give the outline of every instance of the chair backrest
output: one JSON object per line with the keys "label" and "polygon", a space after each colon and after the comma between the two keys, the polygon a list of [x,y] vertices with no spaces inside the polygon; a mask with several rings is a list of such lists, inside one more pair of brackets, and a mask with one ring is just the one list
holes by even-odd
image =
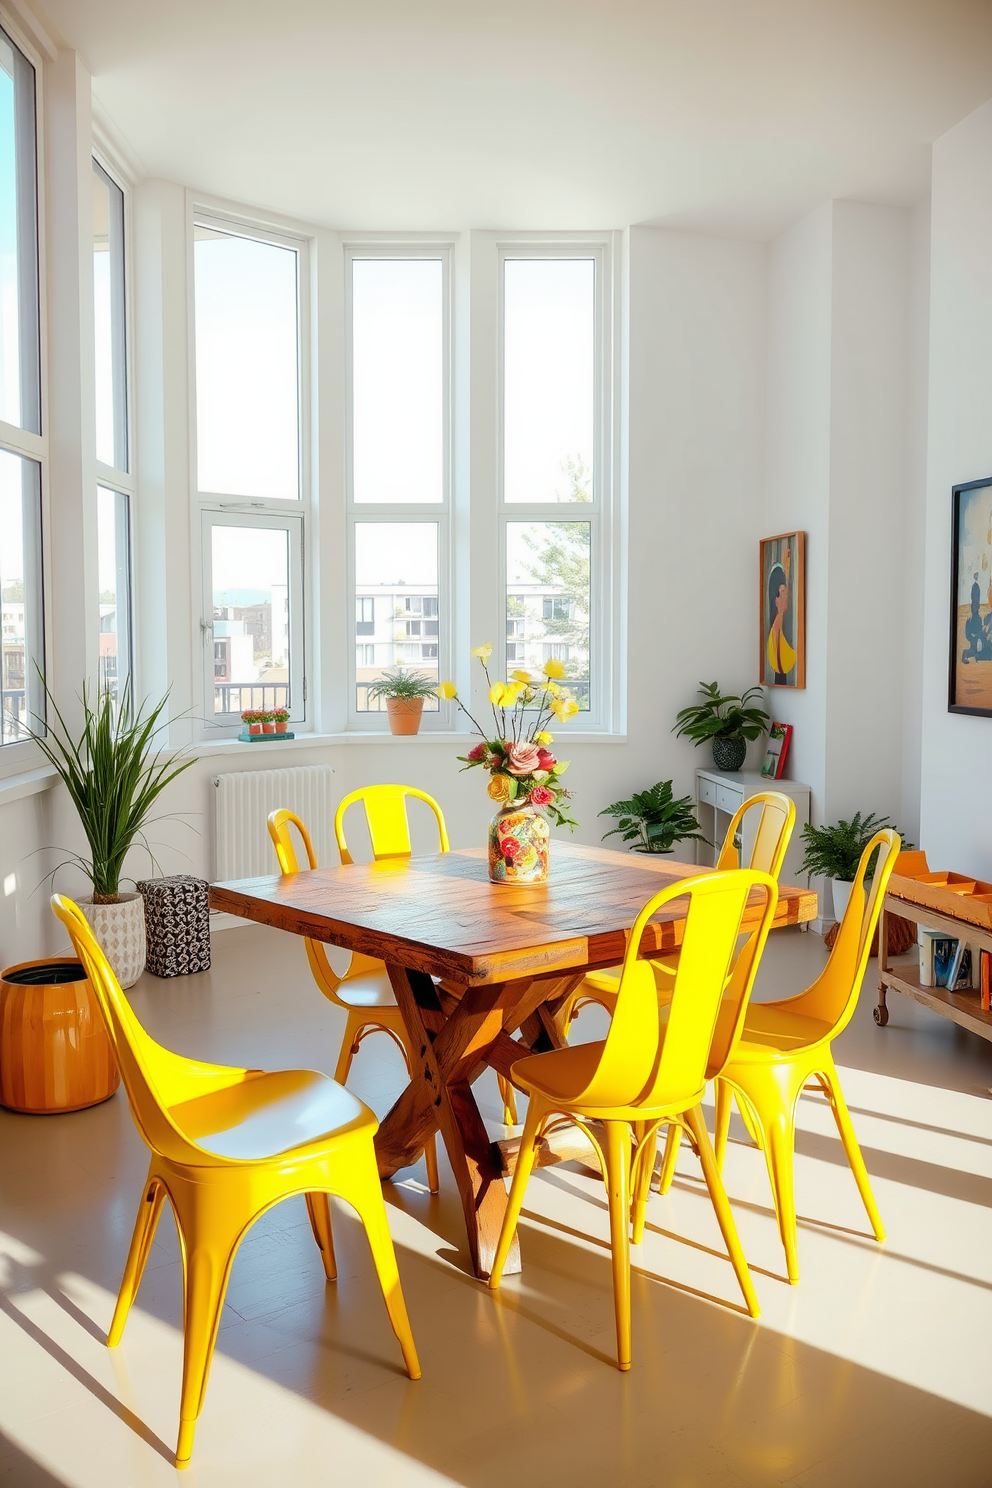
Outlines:
{"label": "chair backrest", "polygon": [[413,797],[424,802],[435,814],[439,835],[439,851],[446,852],[450,849],[443,813],[437,802],[423,791],[402,785],[376,785],[356,790],[345,797],[338,806],[334,821],[334,829],[342,864],[351,864],[353,860],[346,842],[343,823],[346,810],[359,801],[364,807],[373,853],[376,860],[409,857],[412,852],[406,808],[406,797]]}
{"label": "chair backrest", "polygon": [[158,1045],[142,1027],[80,908],[71,900],[56,893],[50,900],[53,911],[67,929],[100,1008],[115,1055],[136,1125],[149,1148],[178,1162],[201,1165],[209,1161],[209,1156],[185,1135],[170,1114],[170,1108],[239,1083],[259,1072],[236,1068],[210,1065],[180,1056]]}
{"label": "chair backrest", "polygon": [[[716,867],[723,869],[734,869],[744,867],[767,873],[778,879],[795,824],[796,810],[794,801],[784,793],[770,791],[757,794],[744,801],[735,814],[728,828]],[[748,813],[760,811],[748,863],[741,863],[738,843],[742,841],[742,825]]]}
{"label": "chair backrest", "polygon": [[[777,883],[770,875],[751,870],[717,871],[671,885],[647,901],[629,934],[612,1021],[599,1064],[582,1098],[583,1103],[607,1106],[655,1106],[698,1096],[713,1071],[711,1053],[720,1016],[722,1066],[740,1032],[751,988],[778,901]],[[685,898],[689,901],[664,1040],[661,1036],[656,984],[649,962],[637,958],[647,922],[661,909]],[[759,891],[758,925],[741,930],[748,900],[753,891]]]}
{"label": "chair backrest", "polygon": [[[855,1009],[888,882],[902,847],[899,832],[889,828],[876,833],[862,853],[848,905],[824,971],[806,991],[786,1001],[789,1009],[828,1024],[836,1035],[849,1023]],[[866,872],[877,852],[877,859],[872,877],[866,881]]]}
{"label": "chair backrest", "polygon": [[[295,827],[301,838],[309,869],[317,869],[318,863],[310,835],[302,819],[292,811],[283,808],[270,813],[267,819],[267,826],[274,845],[281,873],[300,872],[298,856],[291,829]],[[383,969],[382,961],[353,951],[344,975],[338,975],[329,962],[325,946],[320,942],[306,937],[305,947],[313,975],[321,991],[332,1001],[341,1002],[336,993],[340,983],[368,973],[380,973]]]}

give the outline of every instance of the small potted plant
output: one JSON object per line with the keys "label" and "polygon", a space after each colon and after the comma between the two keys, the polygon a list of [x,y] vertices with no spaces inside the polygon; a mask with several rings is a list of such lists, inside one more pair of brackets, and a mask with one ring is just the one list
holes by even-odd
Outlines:
{"label": "small potted plant", "polygon": [[271,735],[276,732],[275,721],[275,714],[271,711],[267,710],[259,713],[258,717],[261,723],[261,729],[263,734]]}
{"label": "small potted plant", "polygon": [[698,686],[704,701],[679,711],[673,732],[691,739],[696,747],[705,742],[712,745],[714,765],[718,770],[730,772],[740,770],[746,758],[747,741],[756,739],[769,727],[769,715],[761,708],[754,705],[754,699],[763,698],[762,687],[751,687],[742,695],[722,695],[717,682]]}
{"label": "small potted plant", "polygon": [[258,710],[250,709],[242,711],[241,716],[242,723],[247,733],[251,735],[259,735],[262,731],[262,715]]}
{"label": "small potted plant", "polygon": [[[834,917],[841,920],[847,907],[862,853],[873,836],[881,830],[894,825],[887,818],[881,818],[872,813],[865,815],[857,811],[849,821],[841,819],[834,825],[816,827],[810,823],[804,824],[801,836],[806,850],[799,872],[831,880]],[[870,879],[875,869],[872,862],[865,879]],[[903,839],[903,851],[913,846]]]}
{"label": "small potted plant", "polygon": [[288,729],[288,725],[290,717],[290,710],[283,707],[273,710],[271,716],[274,721],[276,734],[285,734]]}
{"label": "small potted plant", "polygon": [[425,698],[437,696],[437,681],[421,673],[404,671],[399,664],[393,672],[387,672],[367,689],[369,702],[384,699],[391,733],[395,735],[413,735],[418,734]]}
{"label": "small potted plant", "polygon": [[602,840],[619,833],[623,841],[631,843],[631,850],[648,853],[671,853],[675,843],[686,840],[709,842],[700,831],[691,796],[674,798],[672,780],[658,782],[648,790],[634,793],[630,799],[614,802],[598,814],[618,818],[618,825],[605,834]]}

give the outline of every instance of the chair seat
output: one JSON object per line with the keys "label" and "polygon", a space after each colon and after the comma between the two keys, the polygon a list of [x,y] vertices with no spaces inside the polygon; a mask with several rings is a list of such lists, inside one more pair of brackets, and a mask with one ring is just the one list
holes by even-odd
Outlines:
{"label": "chair seat", "polygon": [[[581,1098],[596,1073],[603,1055],[605,1041],[595,1041],[526,1057],[513,1065],[511,1073],[514,1084],[529,1094],[536,1094],[555,1104],[560,1102],[563,1109],[592,1119],[647,1120],[666,1114],[677,1114],[702,1099],[706,1086],[656,1108],[638,1104],[638,1092],[633,1092],[630,1106],[593,1106]],[[660,1040],[663,1045],[665,1031],[662,1027]]]}
{"label": "chair seat", "polygon": [[809,1048],[829,1038],[833,1031],[832,1025],[824,1021],[788,1011],[780,1005],[751,1003],[747,1011],[741,1039],[734,1051],[731,1063],[752,1061],[766,1062],[777,1057],[787,1062],[798,1050]]}
{"label": "chair seat", "polygon": [[248,1162],[263,1161],[364,1129],[374,1135],[378,1125],[375,1114],[347,1089],[322,1073],[306,1070],[251,1073],[245,1081],[171,1107],[168,1114],[185,1135],[210,1154],[222,1159]]}

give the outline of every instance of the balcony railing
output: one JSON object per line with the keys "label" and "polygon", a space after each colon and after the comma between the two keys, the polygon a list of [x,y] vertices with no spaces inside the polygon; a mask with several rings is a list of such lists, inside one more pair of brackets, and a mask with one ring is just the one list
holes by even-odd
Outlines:
{"label": "balcony railing", "polygon": [[257,683],[214,683],[214,714],[238,714],[247,710],[269,711],[289,706],[289,682]]}

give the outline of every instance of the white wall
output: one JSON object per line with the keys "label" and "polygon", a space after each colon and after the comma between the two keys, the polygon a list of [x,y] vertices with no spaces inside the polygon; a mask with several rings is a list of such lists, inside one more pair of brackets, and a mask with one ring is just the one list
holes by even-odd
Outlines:
{"label": "white wall", "polygon": [[992,770],[992,720],[947,713],[947,694],[950,560],[951,485],[992,475],[992,101],[943,136],[934,146],[932,200],[930,366],[924,624],[921,838],[934,868],[949,868],[992,878]]}

